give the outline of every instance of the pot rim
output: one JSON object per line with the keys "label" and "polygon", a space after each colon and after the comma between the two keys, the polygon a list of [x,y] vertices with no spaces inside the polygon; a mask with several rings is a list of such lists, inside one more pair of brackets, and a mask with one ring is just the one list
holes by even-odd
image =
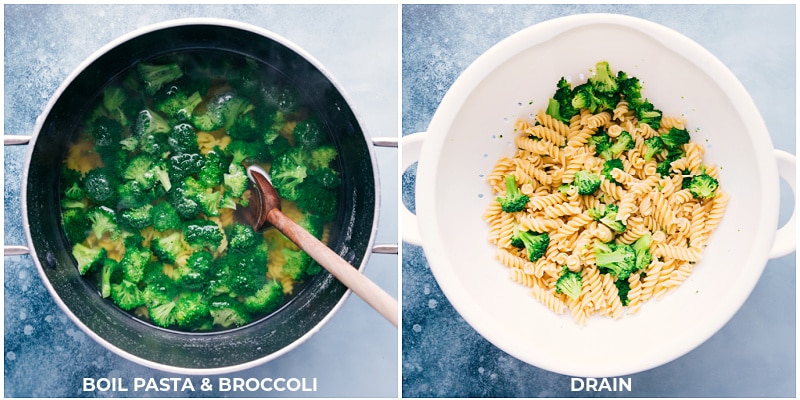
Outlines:
{"label": "pot rim", "polygon": [[112,344],[86,326],[70,309],[58,294],[45,273],[33,240],[28,217],[27,198],[28,177],[34,151],[39,134],[48,116],[65,91],[85,69],[111,50],[129,41],[149,33],[171,28],[186,26],[206,25],[247,31],[276,42],[302,57],[322,74],[338,92],[350,108],[354,118],[361,130],[369,154],[375,192],[373,203],[373,216],[369,238],[365,246],[363,259],[357,269],[363,272],[369,260],[376,239],[380,204],[380,186],[378,169],[373,141],[358,111],[352,107],[353,101],[335,77],[314,57],[295,43],[272,31],[247,23],[229,19],[219,18],[196,17],[173,19],[147,25],[124,34],[109,42],[95,51],[80,63],[67,75],[46,104],[42,112],[37,118],[29,142],[21,179],[21,188],[20,197],[23,228],[31,257],[47,290],[60,309],[86,334],[105,348],[122,357],[141,365],[161,371],[191,375],[207,374],[211,375],[235,372],[251,368],[273,360],[289,352],[302,344],[321,329],[343,305],[352,292],[348,287],[338,301],[322,319],[304,334],[282,348],[263,357],[230,366],[207,368],[192,368],[169,365],[152,361],[129,353]]}

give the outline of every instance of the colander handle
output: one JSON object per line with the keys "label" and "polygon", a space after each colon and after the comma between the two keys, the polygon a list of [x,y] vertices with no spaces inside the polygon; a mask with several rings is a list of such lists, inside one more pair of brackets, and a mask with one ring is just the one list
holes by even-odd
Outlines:
{"label": "colander handle", "polygon": [[[790,254],[796,250],[796,232],[795,227],[796,203],[793,207],[791,216],[787,222],[776,231],[774,243],[769,253],[769,259],[781,257]],[[796,198],[796,156],[781,150],[775,150],[775,154],[780,178],[787,182],[790,187],[795,198]]]}
{"label": "colander handle", "polygon": [[[420,153],[425,139],[428,134],[424,132],[406,135],[401,138],[401,173],[405,172],[415,163],[419,160]],[[407,243],[419,246],[423,245],[420,234],[416,215],[403,205],[400,209],[402,217],[402,240]]]}

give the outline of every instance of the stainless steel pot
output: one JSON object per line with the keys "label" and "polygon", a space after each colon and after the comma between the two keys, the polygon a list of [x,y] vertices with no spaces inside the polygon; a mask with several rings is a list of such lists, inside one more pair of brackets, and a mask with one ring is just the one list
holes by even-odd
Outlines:
{"label": "stainless steel pot", "polygon": [[181,19],[149,26],[119,38],[91,55],[60,86],[39,118],[32,137],[5,137],[5,144],[30,144],[22,181],[21,199],[27,246],[7,246],[4,254],[30,253],[48,290],[62,309],[85,333],[110,350],[132,361],[161,370],[184,373],[223,373],[247,368],[273,359],[291,350],[319,330],[341,305],[350,291],[326,272],[317,275],[281,310],[259,321],[237,329],[212,333],[187,333],[158,328],[136,319],[99,296],[95,288],[79,275],[60,225],[59,172],[70,137],[83,110],[109,80],[139,60],[175,51],[216,50],[247,56],[267,65],[298,89],[309,106],[314,108],[329,127],[340,155],[344,194],[339,212],[331,232],[330,247],[357,269],[363,268],[371,252],[397,253],[396,245],[375,246],[380,189],[373,146],[397,147],[397,140],[392,138],[370,139],[338,84],[315,59],[292,43],[268,31],[233,21],[214,19]]}

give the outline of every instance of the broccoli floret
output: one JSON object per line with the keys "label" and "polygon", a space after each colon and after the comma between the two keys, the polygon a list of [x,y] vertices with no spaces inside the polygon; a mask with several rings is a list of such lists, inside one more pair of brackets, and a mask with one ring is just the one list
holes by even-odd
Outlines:
{"label": "broccoli floret", "polygon": [[164,201],[157,204],[150,209],[150,215],[154,227],[157,231],[162,232],[169,230],[181,229],[181,219],[174,207],[168,202]]}
{"label": "broccoli floret", "polygon": [[149,249],[135,246],[127,246],[120,262],[120,266],[124,272],[125,279],[126,279],[132,282],[140,282],[144,277],[146,267],[150,261],[152,253]]}
{"label": "broccoli floret", "polygon": [[278,134],[274,139],[271,140],[267,147],[267,152],[270,158],[274,159],[287,152],[292,148],[291,144],[287,138]]}
{"label": "broccoli floret", "polygon": [[193,126],[187,123],[180,123],[173,127],[168,134],[167,138],[167,142],[174,153],[199,153],[199,146],[197,140],[197,134]]}
{"label": "broccoli floret", "polygon": [[617,288],[618,292],[618,296],[623,306],[627,306],[629,304],[629,300],[628,296],[630,289],[630,284],[629,280],[625,279],[618,279],[613,282]]}
{"label": "broccoli floret", "polygon": [[610,145],[609,150],[613,157],[619,156],[622,152],[633,149],[634,145],[634,141],[631,135],[626,131],[622,131],[620,135],[616,137],[615,141]]}
{"label": "broccoli floret", "polygon": [[662,112],[659,110],[654,108],[653,104],[645,100],[643,103],[634,110],[639,123],[643,123],[648,124],[651,128],[656,130],[659,129],[662,116]]}
{"label": "broccoli floret", "polygon": [[218,325],[224,328],[242,326],[250,322],[252,320],[240,302],[233,300],[228,297],[219,297],[212,300],[209,305],[209,312],[213,319],[213,324]]}
{"label": "broccoli floret", "polygon": [[230,289],[231,292],[241,296],[248,296],[252,295],[264,285],[266,279],[267,261],[267,253],[255,250],[248,252],[228,252],[225,256],[223,261],[228,270],[226,286]]}
{"label": "broccoli floret", "polygon": [[539,233],[532,231],[522,231],[520,230],[514,234],[512,241],[518,244],[521,242],[527,253],[527,258],[533,262],[538,260],[545,254],[550,242],[549,235],[547,232]]}
{"label": "broccoli floret", "polygon": [[[133,131],[136,136],[143,140],[149,135],[167,134],[171,129],[169,122],[161,115],[149,109],[145,108],[138,113],[133,127]],[[142,150],[152,154],[158,154],[160,149],[154,149],[143,146]]]}
{"label": "broccoli floret", "polygon": [[335,218],[338,207],[337,194],[334,190],[328,189],[312,180],[307,180],[298,186],[298,197],[296,200],[296,204],[299,209],[305,213],[312,214],[324,222],[330,222]]}
{"label": "broccoli floret", "polygon": [[701,199],[709,199],[715,197],[719,184],[718,180],[707,174],[703,173],[704,174],[695,175],[691,177],[687,187],[694,198]]}
{"label": "broccoli floret", "polygon": [[118,270],[118,262],[111,258],[106,258],[103,262],[102,268],[101,279],[101,293],[102,297],[107,298],[111,296],[112,275]]}
{"label": "broccoli floret", "polygon": [[662,152],[664,148],[664,143],[660,136],[654,136],[644,140],[644,146],[643,159],[647,161],[651,160],[654,157]]}
{"label": "broccoli floret", "polygon": [[587,141],[587,146],[594,146],[595,150],[595,155],[602,158],[607,160],[612,158],[612,155],[610,149],[612,143],[610,138],[606,132],[601,129],[591,136],[589,138]]}
{"label": "broccoli floret", "polygon": [[614,204],[603,205],[588,210],[589,215],[595,220],[602,223],[615,232],[620,233],[626,231],[626,225],[621,221],[617,220],[618,206]]}
{"label": "broccoli floret", "polygon": [[131,310],[137,307],[144,305],[145,303],[143,292],[138,288],[137,284],[123,279],[120,283],[111,285],[110,291],[111,297],[115,304],[124,310]]}
{"label": "broccoli floret", "polygon": [[591,195],[600,187],[601,183],[601,177],[598,175],[585,170],[581,170],[575,173],[574,178],[573,184],[577,187],[578,194],[583,195]]}
{"label": "broccoli floret", "polygon": [[141,207],[148,203],[150,199],[150,193],[145,189],[135,180],[125,181],[117,187],[117,208],[124,209]]}
{"label": "broccoli floret", "polygon": [[330,168],[320,168],[314,169],[308,171],[307,181],[314,184],[318,185],[327,189],[336,189],[342,184],[342,180],[338,172]]}
{"label": "broccoli floret", "polygon": [[98,167],[87,172],[83,182],[86,194],[91,201],[99,205],[115,206],[117,198],[116,188],[117,184],[117,180],[110,169],[103,167]]}
{"label": "broccoli floret", "polygon": [[258,139],[261,133],[258,125],[251,111],[235,118],[232,124],[229,125],[226,130],[231,139],[236,140],[252,141]]}
{"label": "broccoli floret", "polygon": [[291,201],[295,201],[301,196],[298,187],[306,178],[308,168],[303,154],[295,149],[284,154],[277,158],[272,164],[269,172],[271,181],[276,190],[281,197]]}
{"label": "broccoli floret", "polygon": [[71,244],[80,243],[84,241],[90,232],[91,226],[91,222],[88,218],[85,210],[81,208],[71,208],[62,210],[61,218],[62,220],[62,226],[66,237]]}
{"label": "broccoli floret", "polygon": [[594,247],[596,264],[601,270],[601,272],[606,272],[611,274],[622,280],[628,279],[631,274],[636,271],[636,254],[631,245],[611,242],[605,243],[596,239]]}
{"label": "broccoli floret", "polygon": [[669,149],[678,147],[689,142],[690,140],[690,136],[687,130],[671,127],[668,132],[660,136],[661,139],[665,147]]}
{"label": "broccoli floret", "polygon": [[199,219],[195,219],[184,224],[184,240],[195,250],[207,249],[213,251],[217,249],[221,243],[224,235],[221,229],[214,221]]}
{"label": "broccoli floret", "polygon": [[154,165],[152,156],[145,154],[140,154],[131,159],[127,167],[124,171],[122,176],[127,180],[135,180],[144,189],[150,189],[157,181],[156,177],[152,169]]}
{"label": "broccoli floret", "polygon": [[248,186],[249,180],[245,169],[241,164],[231,163],[228,168],[228,172],[223,174],[223,183],[226,190],[232,197],[240,197],[244,193]]}
{"label": "broccoli floret", "polygon": [[610,159],[605,161],[603,167],[602,171],[602,175],[607,179],[612,182],[617,183],[613,176],[610,172],[615,169],[619,169],[624,171],[624,166],[621,159]]}
{"label": "broccoli floret", "polygon": [[183,239],[181,232],[172,232],[164,236],[153,238],[151,242],[151,249],[153,253],[157,258],[165,263],[174,264],[178,256],[182,253],[187,250],[186,244]]}
{"label": "broccoli floret", "polygon": [[166,84],[174,81],[183,76],[184,72],[178,63],[174,62],[159,64],[145,62],[137,64],[137,72],[143,84],[145,92],[152,96]]}
{"label": "broccoli floret", "polygon": [[615,76],[612,72],[607,61],[601,61],[595,64],[595,74],[589,77],[588,80],[596,91],[602,93],[610,93],[612,94],[620,90]]}
{"label": "broccoli floret", "polygon": [[[249,114],[254,108],[253,104],[243,97],[233,92],[227,100],[222,106],[222,111],[224,123],[223,127],[228,131],[232,127],[235,125],[238,119],[247,115],[252,119],[252,114]],[[249,122],[245,122],[245,124],[249,124]]]}
{"label": "broccoli floret", "polygon": [[112,209],[105,206],[96,206],[98,207],[93,207],[87,211],[87,216],[91,223],[91,229],[97,239],[101,239],[107,232],[110,238],[115,239],[119,238],[121,231],[118,225],[116,213]]}
{"label": "broccoli floret", "polygon": [[322,238],[324,227],[325,222],[318,217],[310,214],[306,214],[296,222],[298,225],[318,239]]}
{"label": "broccoli floret", "polygon": [[130,124],[123,106],[126,102],[127,98],[125,91],[121,86],[108,86],[104,89],[102,102],[103,106],[111,117],[123,126]]}
{"label": "broccoli floret", "polygon": [[315,149],[327,143],[328,139],[327,135],[321,122],[315,117],[311,117],[302,121],[298,122],[293,130],[292,134],[296,145],[306,149]]}
{"label": "broccoli floret", "polygon": [[188,93],[181,91],[170,91],[158,99],[155,104],[155,109],[175,121],[189,121],[195,109],[202,101],[202,97],[198,91]]}
{"label": "broccoli floret", "polygon": [[119,214],[119,221],[121,225],[130,231],[138,231],[150,226],[153,222],[151,215],[151,209],[154,207],[148,203],[140,207],[122,210]]}
{"label": "broccoli floret", "polygon": [[181,294],[175,302],[175,307],[173,311],[175,321],[180,327],[185,328],[198,327],[203,319],[209,315],[209,306],[206,300],[200,292],[189,292]]}
{"label": "broccoli floret", "polygon": [[562,271],[562,272],[555,285],[556,293],[563,293],[573,299],[576,299],[580,297],[582,290],[582,278],[580,272],[571,271],[565,266]]}
{"label": "broccoli floret", "polygon": [[169,157],[167,161],[167,169],[170,179],[173,184],[177,181],[180,181],[191,175],[199,173],[204,166],[205,161],[205,157],[198,153],[179,153]]}
{"label": "broccoli floret", "polygon": [[219,148],[215,148],[207,153],[203,163],[203,167],[198,174],[198,181],[201,186],[208,188],[214,187],[220,185],[222,182],[223,176],[229,168],[227,159]]}
{"label": "broccoli floret", "polygon": [[652,243],[652,236],[648,233],[638,238],[632,245],[632,248],[634,252],[636,257],[635,268],[638,271],[644,270],[649,265],[652,260],[652,255],[650,251],[650,247]]}
{"label": "broccoli floret", "polygon": [[233,225],[230,229],[230,233],[227,235],[228,241],[228,245],[231,250],[244,251],[248,251],[262,242],[263,236],[254,231],[253,228],[247,225],[236,222]]}
{"label": "broccoli floret", "polygon": [[[205,109],[203,113],[195,113],[192,117],[192,123],[198,130],[208,132],[217,130],[225,127],[228,121],[226,119],[234,118],[247,107],[243,104],[249,104],[246,100],[238,96],[232,92],[226,92],[216,96],[207,102]],[[233,120],[229,121],[232,125]]]}
{"label": "broccoli floret", "polygon": [[64,190],[64,195],[66,199],[73,200],[82,200],[85,195],[84,191],[79,182],[75,182]]}
{"label": "broccoli floret", "polygon": [[176,317],[174,312],[176,305],[176,301],[172,300],[165,303],[152,307],[148,308],[149,313],[148,313],[153,322],[157,325],[163,327],[168,327],[176,322]]}
{"label": "broccoli floret", "polygon": [[98,151],[103,151],[103,149],[114,149],[120,147],[119,143],[123,137],[123,125],[116,120],[103,116],[102,116],[95,119],[89,129],[89,131],[93,136],[95,145],[98,147]]}
{"label": "broccoli floret", "polygon": [[619,90],[631,107],[637,107],[642,101],[642,97],[641,93],[642,89],[641,83],[637,77],[627,75],[627,73],[623,71],[618,71],[616,79],[618,84]]}
{"label": "broccoli floret", "polygon": [[265,314],[274,311],[282,304],[284,297],[283,288],[280,282],[276,280],[270,280],[253,294],[245,297],[243,303],[246,310],[252,314]]}
{"label": "broccoli floret", "polygon": [[556,90],[553,97],[549,101],[546,113],[552,117],[566,123],[574,116],[578,114],[579,110],[572,105],[573,91],[570,83],[563,76],[558,81]]}
{"label": "broccoli floret", "polygon": [[295,280],[299,280],[305,275],[306,269],[313,260],[307,253],[301,250],[294,250],[290,248],[283,248],[281,252],[285,262],[282,267],[283,274],[290,277]]}
{"label": "broccoli floret", "polygon": [[107,252],[105,248],[101,247],[89,247],[80,243],[75,243],[72,248],[72,254],[76,261],[80,275],[84,275],[94,267],[101,267],[105,258],[106,258]]}
{"label": "broccoli floret", "polygon": [[500,204],[503,211],[509,213],[523,211],[529,201],[529,196],[521,192],[517,185],[516,176],[509,174],[505,176],[506,193],[502,196],[496,198]]}
{"label": "broccoli floret", "polygon": [[663,177],[669,177],[673,171],[672,164],[675,161],[681,158],[685,157],[685,152],[679,147],[675,147],[673,148],[667,148],[667,153],[665,158],[657,164],[656,171]]}
{"label": "broccoli floret", "polygon": [[594,89],[592,85],[588,83],[584,83],[575,87],[573,90],[571,106],[577,109],[588,109],[593,113],[598,112],[600,106],[597,102],[597,98],[595,96]]}
{"label": "broccoli floret", "polygon": [[191,219],[197,216],[200,210],[200,206],[193,198],[194,193],[191,192],[184,181],[179,181],[178,185],[173,185],[172,189],[167,194],[167,200],[175,209],[180,217],[185,220]]}

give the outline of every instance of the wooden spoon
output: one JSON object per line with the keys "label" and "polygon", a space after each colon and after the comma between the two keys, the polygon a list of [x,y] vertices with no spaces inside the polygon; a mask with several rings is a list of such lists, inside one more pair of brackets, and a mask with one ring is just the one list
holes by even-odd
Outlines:
{"label": "wooden spoon", "polygon": [[301,227],[282,212],[280,205],[281,201],[280,197],[270,181],[268,174],[261,168],[257,166],[248,166],[247,171],[249,176],[255,187],[254,196],[247,207],[237,209],[240,218],[246,221],[258,232],[269,224],[275,227],[336,278],[392,323],[396,328],[398,325],[398,304],[396,300],[318,239]]}

